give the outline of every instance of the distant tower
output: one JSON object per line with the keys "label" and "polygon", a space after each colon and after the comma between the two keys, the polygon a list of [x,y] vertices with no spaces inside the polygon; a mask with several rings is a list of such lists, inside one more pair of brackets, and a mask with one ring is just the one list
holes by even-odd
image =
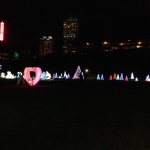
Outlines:
{"label": "distant tower", "polygon": [[3,41],[4,39],[4,23],[2,21],[0,24],[0,41]]}
{"label": "distant tower", "polygon": [[67,19],[63,21],[63,52],[65,53],[76,52],[77,46],[78,30],[78,22],[77,18],[73,18],[71,15],[69,19],[68,17]]}
{"label": "distant tower", "polygon": [[39,57],[41,57],[51,53],[53,53],[54,49],[54,38],[53,40],[52,36],[47,36],[49,37],[43,36],[43,38],[40,38],[39,41],[39,46],[38,44],[39,52]]}

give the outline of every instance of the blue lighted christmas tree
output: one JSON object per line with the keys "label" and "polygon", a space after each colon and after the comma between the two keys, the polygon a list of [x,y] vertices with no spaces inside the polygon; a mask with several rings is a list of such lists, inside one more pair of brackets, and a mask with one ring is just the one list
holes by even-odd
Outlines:
{"label": "blue lighted christmas tree", "polygon": [[101,78],[101,80],[104,80],[104,77],[102,73]]}
{"label": "blue lighted christmas tree", "polygon": [[123,75],[123,73],[121,73],[120,80],[124,80]]}

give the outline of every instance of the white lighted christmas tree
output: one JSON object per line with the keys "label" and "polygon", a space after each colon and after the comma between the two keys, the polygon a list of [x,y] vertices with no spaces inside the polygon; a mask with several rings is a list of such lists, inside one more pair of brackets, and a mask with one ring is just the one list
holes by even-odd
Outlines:
{"label": "white lighted christmas tree", "polygon": [[80,66],[78,66],[76,71],[73,77],[73,79],[79,79],[79,76],[81,72]]}
{"label": "white lighted christmas tree", "polygon": [[135,74],[131,73],[131,79],[134,79],[134,75]]}
{"label": "white lighted christmas tree", "polygon": [[119,78],[119,74],[117,74],[116,80],[117,80],[121,79]]}

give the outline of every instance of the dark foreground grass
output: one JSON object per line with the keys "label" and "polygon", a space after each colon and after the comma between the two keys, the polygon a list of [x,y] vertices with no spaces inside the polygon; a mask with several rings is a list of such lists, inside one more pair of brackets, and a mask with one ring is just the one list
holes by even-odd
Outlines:
{"label": "dark foreground grass", "polygon": [[24,150],[41,150],[45,149],[58,150],[102,150],[106,149],[111,150],[111,149],[120,150],[150,150],[150,83],[138,82],[96,81],[90,80],[82,84],[78,81],[63,81],[39,82],[37,86],[33,87],[29,87],[28,85],[15,85],[16,81],[13,80],[9,81],[0,80],[0,149],[9,150],[15,149]]}

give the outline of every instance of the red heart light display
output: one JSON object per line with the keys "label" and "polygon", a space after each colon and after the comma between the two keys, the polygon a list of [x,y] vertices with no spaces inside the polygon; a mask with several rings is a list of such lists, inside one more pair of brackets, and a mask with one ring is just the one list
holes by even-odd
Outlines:
{"label": "red heart light display", "polygon": [[[41,68],[37,67],[26,67],[24,70],[24,77],[27,82],[30,86],[32,86],[36,85],[39,81],[41,77],[42,73],[42,72]],[[34,79],[31,78],[30,73],[31,72],[35,72],[35,76]]]}

